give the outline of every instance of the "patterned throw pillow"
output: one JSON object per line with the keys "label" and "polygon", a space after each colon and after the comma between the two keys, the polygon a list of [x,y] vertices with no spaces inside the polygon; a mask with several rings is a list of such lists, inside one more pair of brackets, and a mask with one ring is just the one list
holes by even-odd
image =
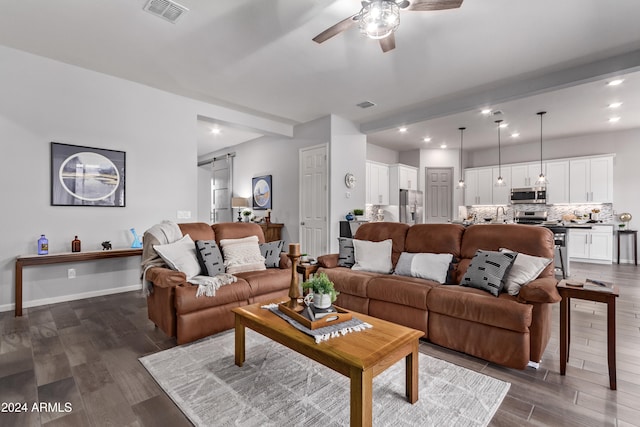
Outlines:
{"label": "patterned throw pillow", "polygon": [[353,243],[353,239],[351,238],[339,237],[339,253],[338,266],[350,268],[355,264],[354,248]]}
{"label": "patterned throw pillow", "polygon": [[278,268],[280,264],[280,255],[284,250],[285,242],[282,240],[259,244],[261,255],[265,258],[265,266],[268,268]]}
{"label": "patterned throw pillow", "polygon": [[214,240],[198,240],[195,242],[196,248],[196,256],[203,272],[212,277],[225,272],[225,269],[222,255],[219,248]]}
{"label": "patterned throw pillow", "polygon": [[477,250],[460,284],[461,286],[470,287],[486,291],[497,297],[504,285],[504,278],[509,271],[518,254],[511,252],[500,252]]}
{"label": "patterned throw pillow", "polygon": [[261,255],[257,236],[249,236],[249,237],[237,239],[224,239],[220,240],[220,244],[224,258],[224,263],[227,273],[232,274],[249,271],[257,271],[266,269],[264,257]]}

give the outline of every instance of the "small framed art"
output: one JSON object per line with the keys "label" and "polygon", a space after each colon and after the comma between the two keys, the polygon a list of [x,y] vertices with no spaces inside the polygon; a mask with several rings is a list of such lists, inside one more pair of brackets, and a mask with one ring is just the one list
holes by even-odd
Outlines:
{"label": "small framed art", "polygon": [[260,210],[272,209],[272,175],[265,175],[267,176],[255,177],[252,180],[252,191],[253,209]]}

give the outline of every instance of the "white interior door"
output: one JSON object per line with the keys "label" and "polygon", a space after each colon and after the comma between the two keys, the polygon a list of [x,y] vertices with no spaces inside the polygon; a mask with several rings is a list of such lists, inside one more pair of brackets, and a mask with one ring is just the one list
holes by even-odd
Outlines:
{"label": "white interior door", "polygon": [[231,196],[232,188],[232,165],[233,157],[229,156],[220,159],[216,158],[213,163],[212,172],[212,222],[216,223],[225,222],[232,222]]}
{"label": "white interior door", "polygon": [[444,223],[452,219],[452,168],[426,168],[426,175],[426,223]]}
{"label": "white interior door", "polygon": [[300,242],[302,252],[314,257],[327,253],[328,249],[328,177],[327,146],[323,145],[301,149],[299,157],[300,183],[299,189],[300,193]]}

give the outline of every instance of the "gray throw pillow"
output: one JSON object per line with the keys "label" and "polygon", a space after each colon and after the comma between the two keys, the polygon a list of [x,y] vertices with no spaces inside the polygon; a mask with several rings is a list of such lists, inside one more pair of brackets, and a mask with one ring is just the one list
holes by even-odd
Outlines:
{"label": "gray throw pillow", "polygon": [[282,240],[278,240],[280,241],[276,241],[265,243],[260,244],[260,250],[261,254],[265,259],[265,266],[268,268],[278,268],[280,264],[280,255],[283,251],[285,242]]}
{"label": "gray throw pillow", "polygon": [[212,277],[225,272],[225,269],[222,254],[215,240],[198,240],[195,242],[196,250],[196,256],[203,272]]}
{"label": "gray throw pillow", "polygon": [[343,267],[352,268],[355,263],[354,247],[352,238],[339,237],[339,254],[338,265]]}
{"label": "gray throw pillow", "polygon": [[461,286],[470,287],[486,291],[497,297],[504,285],[504,279],[517,257],[517,253],[509,252],[500,252],[477,250],[460,284]]}

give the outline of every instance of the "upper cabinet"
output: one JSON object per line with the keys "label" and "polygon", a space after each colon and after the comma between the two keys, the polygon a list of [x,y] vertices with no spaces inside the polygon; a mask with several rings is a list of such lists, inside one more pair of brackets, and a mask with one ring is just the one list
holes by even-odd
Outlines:
{"label": "upper cabinet", "polygon": [[613,156],[596,157],[570,160],[570,179],[569,195],[571,203],[583,203],[587,202],[602,203],[613,203]]}
{"label": "upper cabinet", "polygon": [[399,205],[399,190],[401,189],[418,190],[418,168],[400,164],[389,165],[389,205]]}
{"label": "upper cabinet", "polygon": [[493,203],[492,199],[493,179],[493,168],[489,167],[488,168],[466,169],[465,172],[465,205],[489,205]]}
{"label": "upper cabinet", "polygon": [[557,161],[550,161],[546,162],[546,175],[548,182],[546,189],[547,204],[570,203],[569,190],[570,175],[569,177],[570,163],[568,160],[559,160]]}
{"label": "upper cabinet", "polygon": [[368,161],[366,163],[366,204],[385,205],[389,205],[389,166],[385,164]]}
{"label": "upper cabinet", "polygon": [[536,182],[540,173],[540,163],[536,162],[521,164],[511,165],[511,182],[510,184],[511,188],[517,188],[532,187],[536,186]]}

